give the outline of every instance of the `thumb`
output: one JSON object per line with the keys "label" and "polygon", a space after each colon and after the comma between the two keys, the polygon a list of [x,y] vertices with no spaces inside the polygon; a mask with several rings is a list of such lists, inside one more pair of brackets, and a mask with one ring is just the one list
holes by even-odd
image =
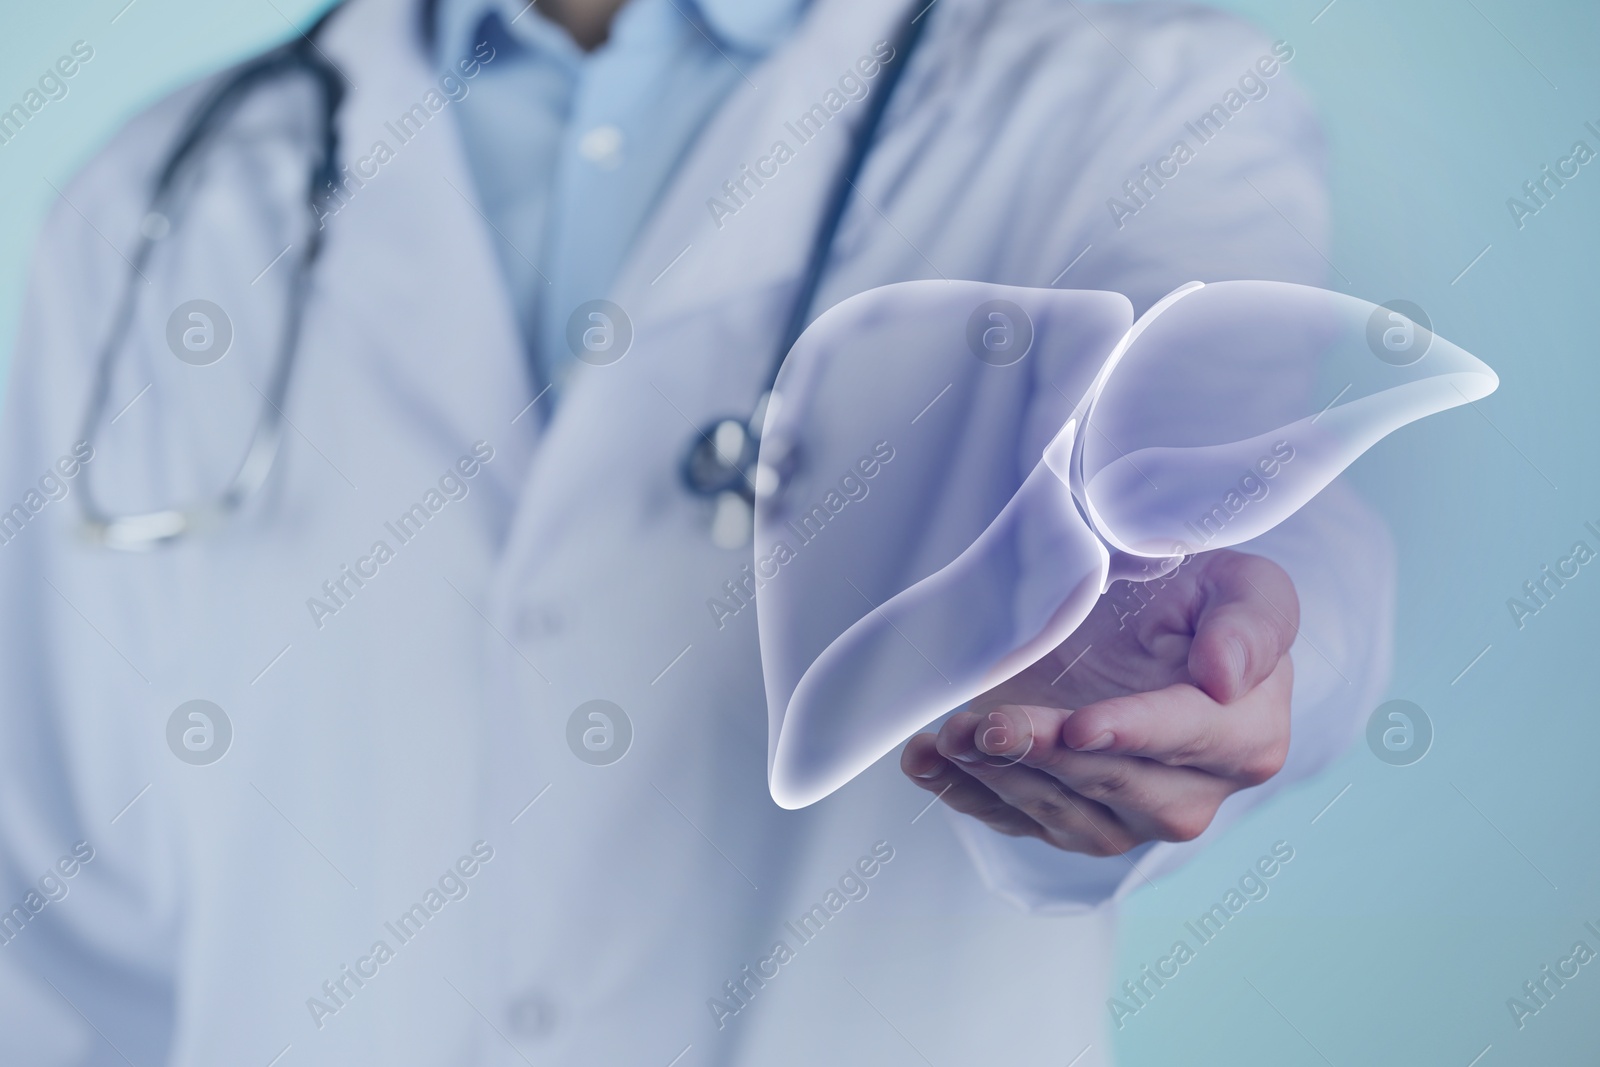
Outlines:
{"label": "thumb", "polygon": [[1299,620],[1299,602],[1291,579],[1278,565],[1260,556],[1221,550],[1202,557],[1207,565],[1198,577],[1201,595],[1188,660],[1189,673],[1212,700],[1227,704],[1255,687],[1270,675],[1296,638]]}

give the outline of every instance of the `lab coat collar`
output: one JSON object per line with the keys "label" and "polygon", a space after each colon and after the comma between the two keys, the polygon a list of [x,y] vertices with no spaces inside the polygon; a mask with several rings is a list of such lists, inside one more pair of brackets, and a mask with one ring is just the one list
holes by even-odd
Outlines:
{"label": "lab coat collar", "polygon": [[[733,95],[711,120],[640,235],[614,286],[615,298],[641,326],[653,317],[689,315],[797,279],[804,268],[823,205],[845,161],[867,101],[846,101],[820,131],[807,138],[795,122],[816,107],[840,101],[838,81],[897,35],[913,7],[904,0],[815,0],[789,40],[766,60],[749,67]],[[425,132],[399,152],[337,221],[352,243],[387,250],[411,234],[413,244],[449,247],[457,264],[470,259],[483,284],[458,294],[486,304],[477,321],[503,323],[514,351],[517,345],[511,302],[495,266],[492,232],[471,200],[474,188],[448,104]],[[342,162],[353,168],[393,119],[435,89],[440,73],[416,26],[417,7],[353,0],[330,21],[321,44],[353,86],[339,117]],[[362,205],[361,200],[402,201],[428,208],[405,211],[406,227]],[[362,278],[329,277],[325,270],[322,286],[343,289],[338,298],[371,299]],[[746,168],[772,170],[778,173],[757,183]],[[773,154],[780,143],[787,147],[786,161],[776,165]],[[732,182],[741,184],[746,195],[729,195]],[[915,88],[902,84],[900,104]],[[438,317],[443,315],[437,303],[423,303]],[[869,94],[883,74],[867,81]]]}
{"label": "lab coat collar", "polygon": [[[893,42],[913,7],[904,0],[815,0],[787,42],[764,61],[749,67],[731,97],[710,122],[644,228],[614,287],[619,302],[636,318],[660,309],[685,314],[798,276],[804,266],[823,204],[850,150],[853,135],[866,110],[866,100],[846,101],[818,133],[808,138],[795,122],[814,108],[843,100],[837,83],[884,42]],[[352,0],[329,21],[322,45],[353,86],[340,117],[342,162],[353,167],[390,120],[434,90],[442,70],[417,32],[417,7]],[[493,261],[493,232],[468,200],[474,188],[448,104],[438,117],[439,137],[420,137],[401,152],[431,157],[430,167],[388,164],[374,183],[394,187],[410,182],[418,203],[434,203],[445,211],[416,212],[408,225],[415,231],[448,225],[472,232]],[[746,168],[771,169],[780,142],[789,150],[776,175],[757,184]],[[510,305],[502,281],[493,286],[496,302]],[[729,194],[730,183],[740,183],[746,195]],[[882,75],[867,80],[869,94]],[[440,200],[434,186],[443,188],[449,197]]]}

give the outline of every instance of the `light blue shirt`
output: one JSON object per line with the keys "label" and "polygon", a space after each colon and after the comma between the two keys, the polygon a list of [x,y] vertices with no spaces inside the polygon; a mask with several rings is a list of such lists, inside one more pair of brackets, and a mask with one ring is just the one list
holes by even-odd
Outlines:
{"label": "light blue shirt", "polygon": [[625,256],[668,181],[717,106],[797,23],[806,0],[629,0],[615,16],[607,42],[588,54],[526,0],[439,0],[436,43],[439,64],[452,65],[485,41],[495,50],[458,106],[458,117],[482,210],[497,233],[496,244],[540,386],[560,381],[572,358],[566,342],[568,317],[582,302],[607,296]]}

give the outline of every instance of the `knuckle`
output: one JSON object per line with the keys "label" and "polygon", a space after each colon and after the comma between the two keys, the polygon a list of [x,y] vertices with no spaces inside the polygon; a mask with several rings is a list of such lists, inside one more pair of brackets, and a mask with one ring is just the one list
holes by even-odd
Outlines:
{"label": "knuckle", "polygon": [[1175,766],[1193,766],[1207,759],[1216,749],[1216,738],[1211,728],[1201,727],[1175,747],[1168,759],[1162,761]]}
{"label": "knuckle", "polygon": [[965,813],[978,819],[991,827],[999,830],[1016,824],[1015,813],[1010,807],[1002,802],[973,803]]}
{"label": "knuckle", "polygon": [[984,757],[971,762],[964,762],[960,764],[961,769],[971,777],[1003,793],[1015,774],[1012,764],[1006,761],[1004,757]]}
{"label": "knuckle", "polygon": [[1102,768],[1074,783],[1074,789],[1086,796],[1098,800],[1119,796],[1127,791],[1130,783],[1128,769],[1118,764],[1114,764],[1108,767]]}
{"label": "knuckle", "polygon": [[1061,824],[1066,822],[1074,813],[1064,798],[1048,795],[1044,795],[1033,800],[1029,805],[1028,814],[1044,824]]}
{"label": "knuckle", "polygon": [[1010,819],[984,819],[985,824],[991,829],[1008,837],[1017,837],[1036,836],[1036,832]]}
{"label": "knuckle", "polygon": [[1159,717],[1163,706],[1163,701],[1156,691],[1143,691],[1128,694],[1118,699],[1116,704],[1125,719],[1131,720],[1131,724],[1143,723],[1150,719]]}
{"label": "knuckle", "polygon": [[1116,839],[1092,832],[1077,838],[1070,846],[1072,851],[1077,851],[1095,858],[1108,858],[1126,853],[1133,846],[1122,844]]}
{"label": "knuckle", "polygon": [[1201,836],[1210,825],[1212,817],[1212,813],[1191,808],[1171,809],[1156,816],[1156,824],[1160,838],[1165,841],[1182,842],[1192,841]]}
{"label": "knuckle", "polygon": [[1141,843],[1140,839],[1126,833],[1113,833],[1108,837],[1100,839],[1105,846],[1104,856],[1108,857],[1123,855],[1135,848]]}
{"label": "knuckle", "polygon": [[1245,760],[1240,769],[1239,778],[1248,785],[1253,786],[1266,782],[1281,771],[1287,759],[1288,745],[1286,741],[1272,744]]}

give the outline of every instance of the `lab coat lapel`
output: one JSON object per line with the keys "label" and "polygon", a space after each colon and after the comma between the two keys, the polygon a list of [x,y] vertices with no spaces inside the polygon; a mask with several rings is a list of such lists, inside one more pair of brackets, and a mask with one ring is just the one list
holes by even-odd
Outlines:
{"label": "lab coat lapel", "polygon": [[[351,84],[339,116],[340,154],[348,178],[326,222],[326,249],[318,268],[317,312],[311,321],[322,333],[308,348],[341,348],[327,358],[375,361],[365,379],[419,429],[464,448],[477,439],[487,440],[497,449],[525,452],[532,439],[530,420],[511,421],[528,401],[528,373],[513,309],[491,242],[496,239],[475,205],[476,190],[461,150],[452,107],[439,90],[440,75],[421,50],[410,5],[353,2],[333,19],[318,44]],[[430,115],[418,131],[399,126],[400,118],[419,106]],[[522,466],[514,460],[485,469],[492,478],[504,480]]]}

